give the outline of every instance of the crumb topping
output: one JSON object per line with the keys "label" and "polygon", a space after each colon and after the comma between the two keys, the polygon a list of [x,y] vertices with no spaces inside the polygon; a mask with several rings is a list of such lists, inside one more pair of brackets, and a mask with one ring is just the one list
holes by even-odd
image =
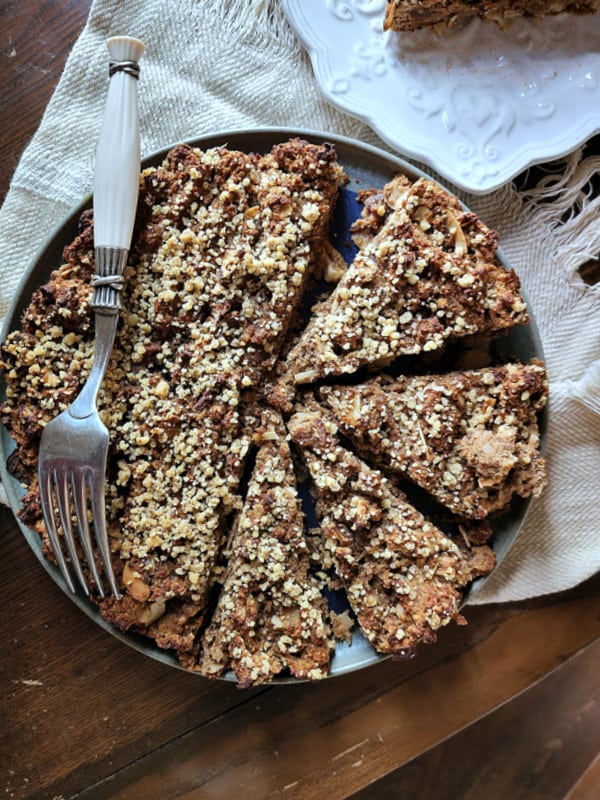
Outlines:
{"label": "crumb topping", "polygon": [[503,268],[496,260],[497,234],[486,227],[475,214],[463,210],[458,201],[431,181],[422,178],[411,184],[403,175],[371,197],[355,230],[361,249],[352,264],[339,281],[328,300],[316,307],[305,331],[287,359],[289,381],[304,385],[326,376],[353,372],[364,365],[383,366],[401,355],[424,353],[441,348],[446,341],[479,332],[493,332],[528,322],[528,315],[516,274]]}
{"label": "crumb topping", "polygon": [[331,551],[336,570],[343,583],[351,606],[365,634],[378,652],[401,656],[408,655],[420,643],[435,640],[435,631],[453,619],[460,621],[459,606],[462,588],[477,576],[487,574],[494,566],[494,553],[485,545],[472,547],[455,541],[423,517],[382,473],[370,467],[341,445],[337,427],[324,408],[310,400],[294,412],[289,422],[289,431],[301,451],[315,486],[317,511],[326,545]]}
{"label": "crumb topping", "polygon": [[537,415],[546,403],[548,390],[546,374],[542,363],[535,360],[526,365],[516,363],[482,369],[427,376],[390,378],[382,375],[361,385],[321,387],[319,396],[332,412],[337,423],[362,456],[409,478],[454,512],[468,517],[481,518],[506,508],[514,494],[538,496],[546,483],[544,461],[539,451],[540,440]]}

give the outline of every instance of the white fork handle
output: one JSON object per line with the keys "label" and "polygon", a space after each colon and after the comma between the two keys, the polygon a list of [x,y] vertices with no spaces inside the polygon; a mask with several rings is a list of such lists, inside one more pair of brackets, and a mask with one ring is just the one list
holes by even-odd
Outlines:
{"label": "white fork handle", "polygon": [[138,61],[144,50],[144,44],[130,37],[113,37],[107,41],[111,62],[109,89],[96,154],[93,206],[94,210],[94,236],[96,271],[91,305],[95,312],[95,334],[94,359],[90,374],[82,390],[69,409],[71,415],[77,418],[86,418],[95,412],[97,394],[105,373],[114,340],[118,318],[122,277],[131,241],[139,193],[140,149],[139,118],[137,98]]}
{"label": "white fork handle", "polygon": [[[137,94],[137,78],[131,74],[135,67],[117,70],[110,79],[107,100],[96,153],[93,203],[94,209],[94,247],[108,247],[128,250],[130,246],[139,191],[140,151],[139,116]],[[136,39],[122,36],[110,38],[107,42],[111,63],[126,65],[128,61],[136,65],[145,50],[143,43]]]}

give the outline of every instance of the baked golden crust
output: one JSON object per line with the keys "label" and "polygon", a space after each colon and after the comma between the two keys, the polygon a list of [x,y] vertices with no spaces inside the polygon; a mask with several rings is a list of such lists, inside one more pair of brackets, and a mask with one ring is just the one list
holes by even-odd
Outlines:
{"label": "baked golden crust", "polygon": [[362,457],[411,480],[457,514],[480,519],[506,508],[515,493],[525,497],[540,494],[546,482],[544,461],[539,451],[538,413],[546,403],[548,389],[545,369],[539,360],[526,364],[510,364],[478,370],[470,370],[437,375],[392,378],[381,376],[357,386],[326,386],[319,389],[319,397],[328,407],[341,429]]}
{"label": "baked golden crust", "polygon": [[325,543],[332,553],[335,568],[342,581],[352,608],[365,635],[378,652],[400,656],[409,655],[419,643],[435,641],[435,631],[453,619],[462,622],[459,612],[462,589],[476,577],[487,574],[494,566],[494,554],[487,545],[471,547],[464,542],[456,542],[423,517],[381,472],[370,467],[341,445],[337,427],[324,408],[311,400],[296,410],[288,425],[290,434],[300,449],[312,479],[316,496],[316,509]]}
{"label": "baked golden crust", "polygon": [[599,0],[387,0],[384,19],[384,30],[411,31],[430,27],[451,26],[475,16],[494,22],[503,28],[507,27],[519,16],[541,17],[565,12],[580,14],[594,13],[600,6]]}
{"label": "baked golden crust", "polygon": [[312,564],[304,530],[304,523],[286,431],[281,417],[273,411],[265,411],[256,441],[259,448],[244,504],[234,529],[229,549],[231,553],[216,608],[200,644],[199,670],[206,676],[215,677],[232,668],[241,688],[268,682],[286,669],[296,678],[316,680],[328,674],[333,641],[328,621],[327,603],[320,584],[311,571],[316,565]]}
{"label": "baked golden crust", "polygon": [[503,268],[495,259],[498,235],[486,227],[473,213],[464,211],[457,200],[432,181],[420,179],[412,183],[401,175],[380,192],[368,194],[363,217],[353,228],[362,248],[327,300],[315,307],[308,325],[287,359],[284,384],[307,384],[328,376],[351,373],[364,366],[381,367],[399,356],[430,352],[441,348],[447,341],[476,333],[491,333],[525,323],[529,318],[516,273]]}

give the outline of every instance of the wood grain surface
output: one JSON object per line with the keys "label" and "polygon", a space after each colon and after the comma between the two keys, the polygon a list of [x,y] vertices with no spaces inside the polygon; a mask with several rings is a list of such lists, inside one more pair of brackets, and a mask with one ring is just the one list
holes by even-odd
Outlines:
{"label": "wood grain surface", "polygon": [[[398,798],[413,800],[513,800],[584,800],[600,797],[600,688],[600,575],[562,595],[523,603],[468,609],[469,626],[444,628],[436,645],[422,648],[417,657],[407,662],[386,661],[363,671],[313,685],[280,686],[242,691],[227,682],[211,682],[147,658],[99,628],[52,582],[27,545],[8,509],[0,509],[1,706],[0,741],[0,796],[25,800],[83,798],[87,800],[199,798],[284,798],[288,800]],[[90,0],[5,0],[0,6],[0,199],[4,195],[20,155],[38,124],[69,52],[87,17]]]}

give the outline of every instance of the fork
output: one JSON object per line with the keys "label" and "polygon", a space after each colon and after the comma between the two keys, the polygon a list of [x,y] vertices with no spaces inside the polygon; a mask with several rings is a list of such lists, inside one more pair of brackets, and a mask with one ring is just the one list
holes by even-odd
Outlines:
{"label": "fork", "polygon": [[91,304],[95,317],[94,359],[89,375],[80,393],[70,406],[44,427],[40,443],[38,473],[42,511],[53,553],[67,586],[74,594],[76,590],[68,562],[87,596],[90,590],[79,555],[77,539],[98,593],[103,598],[105,594],[92,543],[92,529],[100,564],[113,594],[118,600],[120,593],[112,566],[106,526],[105,497],[105,477],[110,434],[98,415],[97,398],[114,343],[120,308],[120,293],[133,230],[139,187],[140,159],[139,123],[137,95],[138,62],[145,46],[135,38],[119,36],[107,40],[110,58],[108,94],[96,154],[93,197],[96,274],[91,282],[94,289]]}

